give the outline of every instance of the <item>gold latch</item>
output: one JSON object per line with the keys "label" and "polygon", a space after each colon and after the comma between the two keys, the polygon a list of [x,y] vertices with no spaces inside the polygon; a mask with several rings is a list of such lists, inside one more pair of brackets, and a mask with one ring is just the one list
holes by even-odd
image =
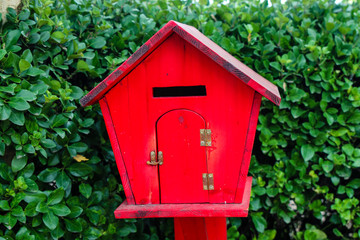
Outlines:
{"label": "gold latch", "polygon": [[210,146],[212,145],[211,138],[211,129],[200,129],[200,146]]}
{"label": "gold latch", "polygon": [[150,161],[147,161],[147,164],[150,165],[154,166],[158,165],[162,165],[163,163],[163,155],[162,151],[159,151],[158,154],[158,161],[156,161],[156,155],[155,151],[151,151],[150,156]]}
{"label": "gold latch", "polygon": [[214,184],[213,173],[208,173],[210,174],[204,173],[202,174],[203,186],[203,190],[214,190]]}

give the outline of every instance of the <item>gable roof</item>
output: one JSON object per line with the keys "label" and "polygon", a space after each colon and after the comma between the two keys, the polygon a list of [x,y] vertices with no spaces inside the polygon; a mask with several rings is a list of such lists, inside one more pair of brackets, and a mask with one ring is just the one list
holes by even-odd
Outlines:
{"label": "gable roof", "polygon": [[206,55],[240,80],[277,105],[280,105],[281,98],[277,87],[273,84],[251,69],[231,55],[192,26],[187,25],[173,21],[170,21],[154,35],[121,65],[86,95],[80,100],[81,105],[84,106],[92,105],[99,100],[116,84],[132,70],[158,46],[171,34],[175,33]]}

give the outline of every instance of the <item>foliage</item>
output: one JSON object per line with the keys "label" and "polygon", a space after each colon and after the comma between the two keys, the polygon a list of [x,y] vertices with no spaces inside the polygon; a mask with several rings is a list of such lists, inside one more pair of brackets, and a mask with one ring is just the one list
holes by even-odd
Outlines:
{"label": "foliage", "polygon": [[359,195],[360,179],[356,177],[360,166],[360,110],[359,72],[360,62],[359,5],[337,5],[332,2],[304,1],[302,5],[291,1],[285,4],[247,1],[231,1],[227,4],[176,0],[172,1],[80,0],[36,0],[30,2],[30,7],[17,14],[14,9],[9,9],[6,22],[0,30],[0,157],[0,218],[0,239],[72,239],[76,238],[171,239],[173,230],[171,220],[114,220],[113,210],[125,199],[100,111],[97,105],[85,108],[79,106],[78,100],[126,59],[164,24],[171,19],[195,26],[241,61],[274,83],[281,89],[282,102],[279,108],[268,101],[263,101],[258,127],[259,133],[255,143],[254,154],[250,171],[254,178],[250,213],[247,219],[229,219],[228,239],[327,239],[359,238],[360,224]]}

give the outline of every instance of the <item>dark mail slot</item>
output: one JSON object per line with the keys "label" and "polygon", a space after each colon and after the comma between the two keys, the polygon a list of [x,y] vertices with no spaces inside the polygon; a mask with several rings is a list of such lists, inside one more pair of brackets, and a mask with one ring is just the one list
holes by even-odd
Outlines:
{"label": "dark mail slot", "polygon": [[199,96],[206,96],[206,88],[203,84],[198,86],[185,86],[165,87],[154,87],[153,90],[153,97],[180,97]]}

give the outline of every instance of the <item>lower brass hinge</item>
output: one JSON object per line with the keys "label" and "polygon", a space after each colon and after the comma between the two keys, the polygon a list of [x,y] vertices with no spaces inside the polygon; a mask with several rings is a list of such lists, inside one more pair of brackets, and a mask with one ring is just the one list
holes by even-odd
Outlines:
{"label": "lower brass hinge", "polygon": [[203,184],[203,190],[214,190],[214,184],[213,173],[208,173],[210,174],[204,173],[202,174]]}

